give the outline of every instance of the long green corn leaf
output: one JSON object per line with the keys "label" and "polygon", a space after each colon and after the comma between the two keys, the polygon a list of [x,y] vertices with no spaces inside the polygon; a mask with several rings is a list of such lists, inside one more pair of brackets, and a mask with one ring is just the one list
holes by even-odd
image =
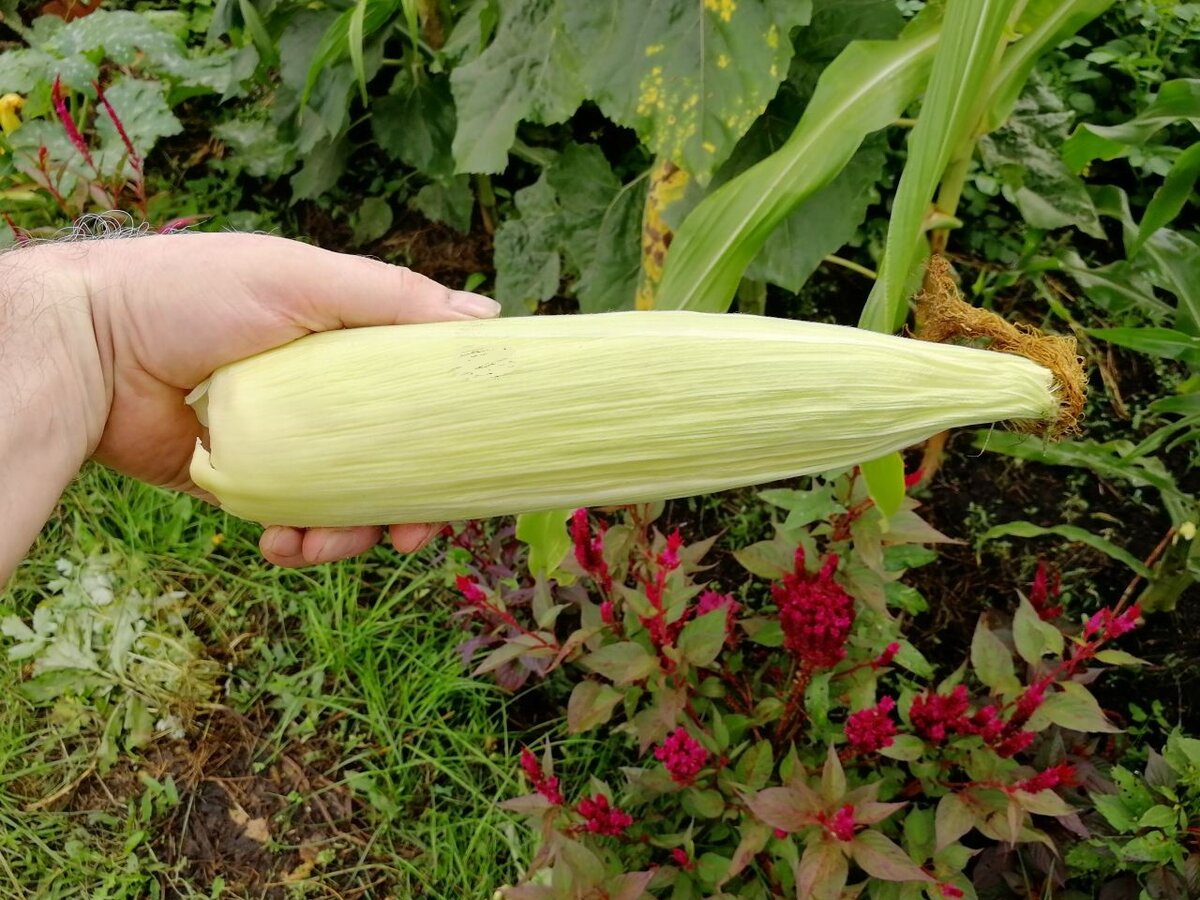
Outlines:
{"label": "long green corn leaf", "polygon": [[655,304],[657,308],[723,312],[729,307],[743,273],[775,227],[799,204],[833,179],[843,169],[867,135],[892,123],[920,94],[926,83],[939,35],[939,8],[930,6],[895,41],[863,41],[852,43],[825,69],[804,114],[788,141],[775,153],[743,172],[702,201],[683,223],[673,241]]}
{"label": "long green corn leaf", "polygon": [[892,332],[904,321],[906,289],[916,263],[930,202],[954,151],[960,148],[979,121],[990,73],[994,70],[1015,0],[948,0],[942,32],[918,122],[910,138],[907,161],[895,197],[882,266],[860,320],[860,326],[879,331]]}
{"label": "long green corn leaf", "polygon": [[1070,37],[1113,5],[1114,0],[1031,0],[1022,12],[1015,28],[1016,36],[1013,44],[1007,49],[989,88],[990,93],[985,106],[984,131],[989,132],[999,127],[1009,116],[1037,60],[1046,49]]}

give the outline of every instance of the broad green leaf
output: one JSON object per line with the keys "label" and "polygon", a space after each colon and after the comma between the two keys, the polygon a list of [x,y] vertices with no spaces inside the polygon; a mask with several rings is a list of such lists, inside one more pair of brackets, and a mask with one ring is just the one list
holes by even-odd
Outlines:
{"label": "broad green leaf", "polygon": [[1045,536],[1058,536],[1070,541],[1085,544],[1126,565],[1131,569],[1146,578],[1153,578],[1152,574],[1143,563],[1127,551],[1085,529],[1077,526],[1063,525],[1044,527],[1025,521],[1017,521],[994,526],[987,530],[978,540],[979,545],[1000,537],[1011,536],[1029,538]]}
{"label": "broad green leaf", "polygon": [[638,0],[611,0],[601,3],[568,3],[564,13],[567,32],[577,47],[586,48],[581,72],[588,94],[611,120],[635,130],[654,156],[674,161],[703,184],[766,107],[786,75],[792,54],[791,30],[808,23],[812,0],[660,0],[651,4]]}
{"label": "broad green leaf", "polygon": [[840,900],[846,882],[849,868],[847,860],[836,842],[818,838],[808,842],[797,869],[796,884],[796,896],[818,900]]}
{"label": "broad green leaf", "polygon": [[711,611],[687,623],[682,630],[677,641],[677,647],[683,658],[693,666],[701,667],[711,665],[720,652],[725,640],[727,617],[726,611],[723,607]]}
{"label": "broad green leaf", "polygon": [[689,788],[683,792],[680,798],[684,813],[701,818],[712,819],[720,816],[725,809],[725,802],[720,792],[714,789],[701,790],[694,788]]}
{"label": "broad green leaf", "polygon": [[899,451],[883,457],[861,464],[860,469],[864,478],[871,498],[880,512],[885,522],[899,511],[906,494],[903,459]]}
{"label": "broad green leaf", "polygon": [[822,73],[815,92],[794,132],[782,148],[708,196],[689,215],[674,237],[657,297],[657,307],[719,312],[727,309],[747,268],[773,231],[797,205],[834,179],[854,155],[867,135],[891,124],[921,94],[938,40],[938,7],[928,7],[895,41],[859,41],[850,44]]}
{"label": "broad green leaf", "polygon": [[793,210],[773,231],[746,272],[746,278],[769,282],[797,293],[825,258],[849,242],[858,230],[873,199],[872,189],[882,175],[886,158],[880,143],[870,137],[836,177]]}
{"label": "broad green leaf", "polygon": [[[1139,260],[1147,260],[1146,274],[1153,284],[1174,294],[1180,300],[1173,319],[1176,329],[1192,335],[1200,334],[1200,247],[1192,240],[1176,231],[1163,227],[1158,228],[1142,239],[1139,225],[1134,221],[1125,191],[1110,184],[1094,187],[1092,192],[1098,211],[1120,221],[1127,256],[1133,259],[1140,242],[1140,249],[1136,253]],[[1162,319],[1170,315],[1169,307],[1164,310]]]}
{"label": "broad green leaf", "polygon": [[1113,828],[1120,832],[1134,832],[1137,827],[1137,821],[1131,812],[1117,795],[1091,794],[1091,802],[1095,808]]}
{"label": "broad green leaf", "polygon": [[353,217],[354,225],[352,241],[359,245],[381,238],[391,227],[393,220],[393,214],[391,206],[386,199],[379,197],[369,197],[363,200]]}
{"label": "broad green leaf", "polygon": [[[563,277],[590,276],[589,299],[598,303],[597,290],[604,297],[621,296],[621,283],[598,284],[596,279],[636,260],[639,221],[627,205],[612,219],[608,214],[624,195],[639,193],[623,189],[598,146],[571,144],[545,169],[541,178],[533,185],[517,192],[514,198],[519,215],[507,218],[497,231],[495,242],[496,294],[508,314],[525,314],[538,302],[556,295]],[[636,277],[636,270],[630,270],[626,290]],[[605,248],[598,247],[602,235],[609,241]],[[618,227],[631,229],[627,234],[616,234]]]}
{"label": "broad green leaf", "polygon": [[432,222],[445,223],[463,235],[469,232],[474,204],[474,194],[471,188],[469,176],[459,176],[435,181],[423,186],[410,201],[411,206]]}
{"label": "broad green leaf", "polygon": [[1074,114],[1053,91],[1038,83],[1035,89],[1026,91],[1016,105],[1010,118],[979,142],[980,161],[996,175],[1028,224],[1036,228],[1051,229],[1073,226],[1096,238],[1105,237],[1094,203],[1083,181],[1061,161],[1059,149]]}
{"label": "broad green leaf", "polygon": [[1073,682],[1061,682],[1061,692],[1049,694],[1030,719],[1028,728],[1037,731],[1049,724],[1054,724],[1067,729],[1088,733],[1118,733],[1122,730],[1113,725],[1104,714],[1095,698],[1083,685]]}
{"label": "broad green leaf", "polygon": [[860,326],[877,331],[892,332],[902,323],[907,309],[906,294],[913,273],[922,261],[918,257],[930,203],[954,152],[962,146],[972,128],[978,124],[986,97],[986,81],[1006,37],[1005,30],[1016,0],[948,0],[943,27],[918,121],[909,139],[908,156],[894,199],[883,260],[876,283],[860,318]]}
{"label": "broad green leaf", "polygon": [[1182,210],[1194,193],[1196,181],[1200,176],[1200,141],[1188,147],[1174,162],[1163,183],[1154,194],[1143,215],[1136,238],[1128,254],[1133,257],[1154,232],[1170,223]]}
{"label": "broad green leaf", "polygon": [[1018,653],[1030,665],[1039,665],[1047,654],[1061,655],[1064,648],[1064,637],[1061,631],[1050,623],[1042,620],[1028,599],[1022,595],[1012,625],[1014,643]]}
{"label": "broad green leaf", "polygon": [[767,783],[774,768],[774,754],[771,745],[766,740],[760,740],[744,751],[739,759],[735,768],[735,778],[741,784],[752,790],[759,790]]}
{"label": "broad green leaf", "polygon": [[879,751],[881,755],[893,759],[904,761],[912,761],[917,759],[926,751],[925,742],[915,735],[897,735],[889,746],[883,748]]}
{"label": "broad green leaf", "polygon": [[771,826],[751,820],[745,822],[741,827],[741,837],[738,845],[731,859],[729,869],[717,886],[719,887],[726,881],[741,872],[763,849],[772,835]]}
{"label": "broad green leaf", "polygon": [[1114,126],[1081,125],[1066,142],[1063,153],[1065,161],[1075,171],[1080,171],[1094,159],[1113,159],[1126,153],[1129,146],[1142,144],[1163,128],[1182,120],[1200,129],[1200,79],[1179,79],[1163,83],[1154,101],[1135,117],[1122,124]]}
{"label": "broad green leaf", "polygon": [[829,806],[841,801],[846,792],[847,784],[843,767],[834,745],[830,744],[822,771],[820,790],[821,799]]}
{"label": "broad green leaf", "polygon": [[553,124],[567,120],[575,111],[585,97],[581,74],[583,53],[567,34],[560,0],[513,0],[502,5],[496,36],[490,46],[473,61],[452,71],[451,82],[459,123],[452,146],[458,172],[499,173],[505,168],[519,121]]}
{"label": "broad green leaf", "polygon": [[625,641],[604,646],[579,660],[580,665],[605,677],[617,684],[629,684],[643,679],[659,669],[658,660],[641,645],[631,641]]}
{"label": "broad green leaf", "polygon": [[496,276],[495,298],[502,304],[505,315],[528,314],[537,303],[553,297],[558,291],[561,279],[561,258],[558,250],[559,220],[560,213],[555,192],[543,175],[535,184],[515,192],[514,201],[518,215],[506,219],[496,231],[494,245]]}
{"label": "broad green leaf", "polygon": [[939,800],[935,816],[936,850],[939,851],[956,842],[975,827],[976,815],[957,793],[948,793]]}
{"label": "broad green leaf", "polygon": [[[123,77],[105,90],[106,97],[121,120],[127,135],[137,151],[144,158],[161,138],[178,134],[183,130],[182,124],[172,111],[167,100],[167,86],[161,82]],[[106,158],[122,158],[126,152],[113,124],[106,114],[97,117],[95,128],[102,138]]]}
{"label": "broad green leaf", "polygon": [[1017,679],[1011,654],[1006,645],[986,626],[984,618],[981,616],[974,633],[970,651],[972,667],[980,681],[995,693],[1002,696],[1014,694],[1020,690],[1020,684]]}
{"label": "broad green leaf", "polygon": [[553,574],[572,549],[572,540],[566,528],[566,522],[572,514],[572,510],[556,510],[537,513],[527,513],[518,516],[516,522],[516,537],[529,547],[528,567],[531,573],[537,576],[547,577]]}
{"label": "broad green leaf", "polygon": [[1200,337],[1187,334],[1169,328],[1137,327],[1086,329],[1088,335],[1147,354],[1172,359],[1179,359],[1200,352]]}
{"label": "broad green leaf", "polygon": [[307,155],[302,168],[290,177],[293,200],[312,199],[324,194],[332,188],[345,170],[349,154],[349,142],[343,137],[336,139],[324,139],[317,143]]}
{"label": "broad green leaf", "polygon": [[1032,814],[1058,817],[1070,815],[1077,811],[1051,789],[1046,789],[1035,793],[1019,790],[1014,792],[1013,797],[1021,808],[1027,812]]}
{"label": "broad green leaf", "polygon": [[600,313],[632,308],[641,268],[640,231],[646,192],[645,181],[639,180],[621,188],[605,209],[594,242],[594,253],[589,264],[582,272],[578,285],[578,299],[581,313]]}
{"label": "broad green leaf", "polygon": [[820,805],[820,801],[814,792],[805,786],[793,784],[786,787],[775,787],[762,790],[752,794],[744,794],[743,798],[751,812],[760,820],[769,826],[790,832],[798,831],[810,824]]}
{"label": "broad green leaf", "polygon": [[387,154],[431,178],[447,178],[453,174],[454,166],[451,147],[456,125],[455,113],[448,78],[444,76],[423,76],[415,82],[406,67],[397,77],[388,95],[372,104],[370,120],[374,139]]}
{"label": "broad green leaf", "polygon": [[585,732],[608,721],[617,705],[623,698],[624,694],[611,686],[591,679],[587,679],[577,683],[570,695],[567,707],[567,720],[569,733],[576,734]]}
{"label": "broad green leaf", "polygon": [[1099,661],[1111,665],[1140,667],[1149,664],[1147,661],[1121,650],[1113,649],[1098,651],[1095,658]]}
{"label": "broad green leaf", "polygon": [[992,131],[1007,119],[1039,57],[1045,50],[1076,34],[1083,26],[1099,16],[1113,4],[1116,0],[1028,0],[1015,27],[1017,37],[1006,50],[989,86],[990,95],[985,105],[984,131]]}
{"label": "broad green leaf", "polygon": [[869,876],[887,881],[899,881],[934,882],[933,878],[914,862],[904,850],[880,832],[872,830],[865,830],[856,835],[850,846],[853,859]]}

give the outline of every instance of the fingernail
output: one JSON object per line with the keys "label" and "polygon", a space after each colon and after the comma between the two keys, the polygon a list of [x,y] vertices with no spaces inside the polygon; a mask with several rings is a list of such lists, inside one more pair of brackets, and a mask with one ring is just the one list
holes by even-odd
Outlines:
{"label": "fingernail", "polygon": [[451,291],[449,297],[449,306],[457,312],[477,318],[492,318],[500,315],[501,305],[492,299],[475,293],[463,291]]}

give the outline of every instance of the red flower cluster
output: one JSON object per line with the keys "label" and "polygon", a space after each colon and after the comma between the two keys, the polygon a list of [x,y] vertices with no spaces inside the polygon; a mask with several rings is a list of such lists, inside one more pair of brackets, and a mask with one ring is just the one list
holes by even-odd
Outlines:
{"label": "red flower cluster", "polygon": [[831,816],[822,812],[817,814],[816,819],[832,837],[840,841],[847,842],[854,838],[855,830],[855,820],[854,815],[855,811],[853,805],[846,804]]}
{"label": "red flower cluster", "polygon": [[677,527],[668,537],[664,549],[657,556],[658,565],[667,572],[677,569],[680,564],[679,552],[683,545],[683,538]]}
{"label": "red flower cluster", "polygon": [[1088,640],[1110,640],[1121,636],[1136,628],[1142,611],[1137,603],[1123,613],[1119,614],[1114,614],[1113,610],[1106,608],[1099,611],[1090,618],[1084,627],[1084,638]]}
{"label": "red flower cluster", "polygon": [[845,724],[845,735],[852,749],[857,753],[872,753],[892,745],[896,731],[896,725],[889,715],[896,705],[894,698],[885,697],[875,705],[851,714]]}
{"label": "red flower cluster", "polygon": [[1012,785],[1011,790],[1019,790],[1031,793],[1035,793],[1061,786],[1070,786],[1075,784],[1077,772],[1075,767],[1069,764],[1060,764],[1048,768],[1027,779],[1019,781]]}
{"label": "red flower cluster", "polygon": [[831,668],[845,657],[845,647],[855,616],[853,600],[833,578],[839,559],[835,554],[828,557],[817,575],[811,577],[805,569],[803,548],[798,548],[795,557],[795,572],[772,586],[772,594],[779,610],[781,626],[785,637],[785,645],[802,667],[811,670]]}
{"label": "red flower cluster", "polygon": [[475,606],[487,606],[487,600],[486,595],[473,578],[463,575],[458,575],[456,578],[456,586],[459,591],[468,604]]}
{"label": "red flower cluster", "polygon": [[680,785],[689,785],[693,783],[697,775],[708,761],[709,754],[699,742],[692,737],[684,727],[679,727],[654,751],[655,758],[662,762],[673,780]]}
{"label": "red flower cluster", "polygon": [[520,760],[521,766],[536,792],[540,794],[551,803],[559,806],[563,801],[557,777],[545,775],[534,754],[527,748],[522,748]]}
{"label": "red flower cluster", "polygon": [[1018,699],[1014,714],[1005,722],[996,706],[988,705],[970,715],[968,693],[964,686],[958,684],[948,696],[930,692],[915,698],[909,712],[910,721],[917,735],[940,744],[953,734],[981,736],[1001,757],[1008,758],[1028,748],[1035,736],[1033,732],[1020,729],[1042,702],[1048,680],[1044,679],[1029,686]]}
{"label": "red flower cluster", "polygon": [[604,794],[598,793],[590,798],[585,798],[578,803],[576,811],[586,819],[583,830],[601,835],[618,836],[633,822],[632,817],[618,808],[610,806],[608,798]]}
{"label": "red flower cluster", "polygon": [[611,592],[613,585],[611,575],[603,555],[604,536],[607,530],[607,523],[603,520],[599,520],[597,531],[593,536],[590,528],[587,509],[581,508],[575,510],[572,516],[570,531],[574,548],[575,557],[581,568],[590,575],[605,592]]}
{"label": "red flower cluster", "polygon": [[1049,571],[1045,562],[1039,560],[1028,599],[1041,620],[1052,620],[1062,616],[1065,608],[1060,604],[1054,603],[1061,595],[1060,577],[1057,570]]}
{"label": "red flower cluster", "polygon": [[967,714],[969,707],[969,700],[966,687],[958,684],[949,695],[942,695],[931,691],[914,698],[909,714],[910,721],[917,734],[926,739],[939,743],[945,740],[953,733],[964,733],[970,730]]}

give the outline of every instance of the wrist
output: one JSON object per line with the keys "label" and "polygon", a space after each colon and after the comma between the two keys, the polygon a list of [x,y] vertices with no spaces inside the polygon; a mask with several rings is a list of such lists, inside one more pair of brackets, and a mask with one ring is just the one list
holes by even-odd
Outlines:
{"label": "wrist", "polygon": [[62,491],[94,449],[102,433],[109,406],[108,380],[95,334],[89,290],[89,249],[84,246],[63,244],[23,248],[0,254],[0,508],[8,533],[0,541],[0,584],[19,560],[53,509]]}

